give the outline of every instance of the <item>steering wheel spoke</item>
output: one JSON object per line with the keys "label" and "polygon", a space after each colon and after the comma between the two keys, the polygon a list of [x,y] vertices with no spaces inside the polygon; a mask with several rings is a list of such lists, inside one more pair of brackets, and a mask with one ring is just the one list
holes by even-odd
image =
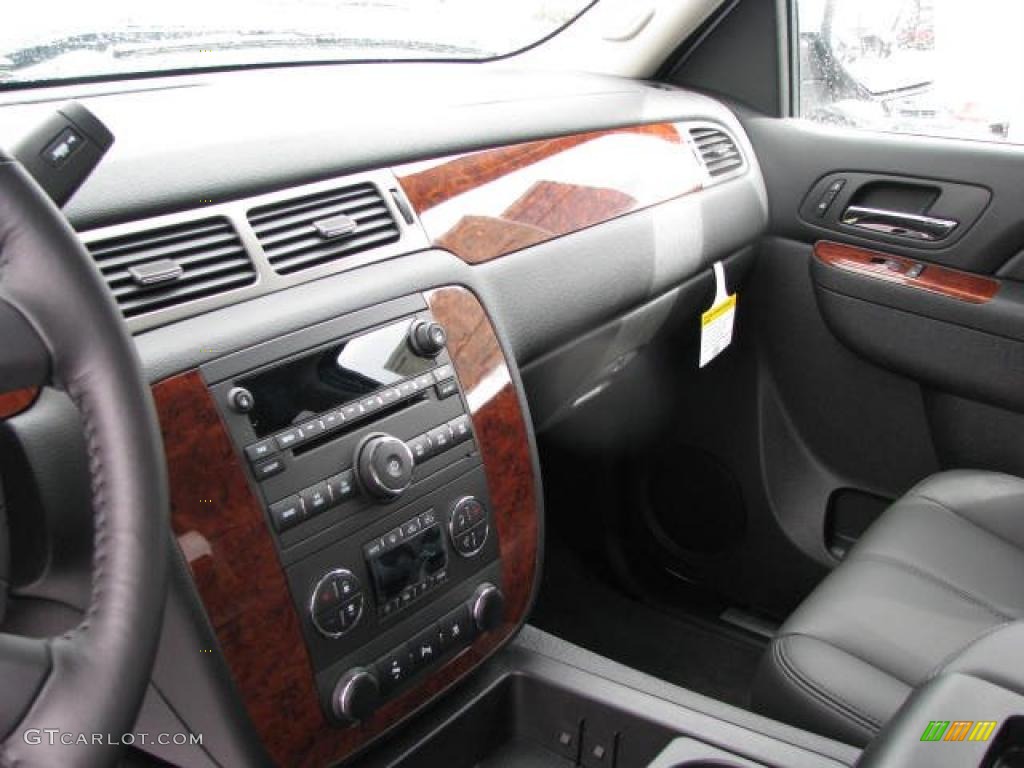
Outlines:
{"label": "steering wheel spoke", "polygon": [[6,739],[21,721],[36,698],[52,668],[46,641],[7,634],[0,634],[0,679],[4,684],[4,694],[0,699],[0,739]]}
{"label": "steering wheel spoke", "polygon": [[47,381],[51,367],[49,354],[43,342],[28,321],[14,306],[0,298],[0,395],[21,391],[37,389]]}

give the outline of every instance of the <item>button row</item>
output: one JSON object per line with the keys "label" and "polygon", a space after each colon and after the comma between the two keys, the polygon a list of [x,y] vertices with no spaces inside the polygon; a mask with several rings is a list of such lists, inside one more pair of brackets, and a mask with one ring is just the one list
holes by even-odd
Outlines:
{"label": "button row", "polygon": [[383,604],[378,607],[378,616],[382,619],[386,618],[411,605],[430,592],[447,581],[448,577],[447,567],[428,575],[421,581],[404,588],[399,596]]}
{"label": "button row", "polygon": [[383,693],[388,693],[417,672],[436,661],[440,656],[450,650],[466,646],[473,639],[474,627],[467,607],[463,605],[448,614],[440,621],[419,633],[413,640],[378,659],[374,666]]}
{"label": "button row", "polygon": [[269,508],[272,520],[278,533],[284,532],[301,522],[355,497],[357,493],[353,470],[346,470],[300,491],[273,504]]}
{"label": "button row", "polygon": [[411,518],[401,525],[364,545],[364,553],[369,560],[401,545],[407,538],[412,538],[438,522],[436,514],[432,509],[417,516]]}
{"label": "button row", "polygon": [[[458,388],[453,367],[448,363],[429,372],[379,391],[360,400],[324,413],[301,424],[247,446],[244,451],[250,462],[256,463],[268,458],[279,451],[292,449],[304,442],[357,421],[382,409],[435,387],[440,400],[458,393]],[[277,472],[271,472],[258,478],[268,477]]]}
{"label": "button row", "polygon": [[473,436],[472,425],[470,417],[464,414],[443,425],[411,439],[407,443],[417,463],[422,463],[444,452],[457,445],[470,440]]}

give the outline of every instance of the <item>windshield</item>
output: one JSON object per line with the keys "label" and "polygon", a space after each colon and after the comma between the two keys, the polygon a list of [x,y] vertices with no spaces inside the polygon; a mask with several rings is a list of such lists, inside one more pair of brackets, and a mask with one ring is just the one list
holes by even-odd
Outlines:
{"label": "windshield", "polygon": [[364,60],[449,59],[481,60],[514,53],[557,33],[594,3],[590,0],[171,0],[167,3],[142,0],[98,0],[89,4],[67,0],[28,0],[0,26],[0,84],[15,85],[35,82],[207,68],[289,63]]}

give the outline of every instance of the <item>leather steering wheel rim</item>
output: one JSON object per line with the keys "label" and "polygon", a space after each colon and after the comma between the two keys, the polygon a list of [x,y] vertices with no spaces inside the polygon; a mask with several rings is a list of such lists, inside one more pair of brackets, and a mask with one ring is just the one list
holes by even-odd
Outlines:
{"label": "leather steering wheel rim", "polygon": [[122,734],[131,733],[149,680],[159,638],[166,593],[168,541],[168,499],[165,463],[155,411],[133,342],[97,268],[62,214],[16,160],[0,152],[0,391],[49,384],[68,392],[80,412],[88,454],[94,526],[91,601],[81,624],[58,638],[35,639],[0,633],[0,765],[97,767],[115,762]]}

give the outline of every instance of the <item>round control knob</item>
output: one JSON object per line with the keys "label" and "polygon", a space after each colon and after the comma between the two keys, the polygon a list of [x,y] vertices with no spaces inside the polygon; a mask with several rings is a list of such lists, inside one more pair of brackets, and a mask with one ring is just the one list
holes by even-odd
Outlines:
{"label": "round control knob", "polygon": [[250,391],[242,387],[234,387],[227,393],[227,400],[230,407],[235,411],[243,414],[248,413],[255,407],[255,399]]}
{"label": "round control knob", "polygon": [[503,594],[500,589],[488,582],[479,586],[470,601],[470,609],[471,615],[478,629],[482,632],[487,632],[498,628],[502,624],[505,600]]}
{"label": "round control knob", "polygon": [[368,494],[383,500],[395,499],[411,485],[415,461],[412,453],[407,444],[398,438],[382,433],[375,433],[366,437],[357,449],[355,465],[360,482]]}
{"label": "round control knob", "polygon": [[447,335],[443,326],[437,322],[429,321],[418,321],[411,327],[409,338],[410,344],[416,353],[425,357],[435,357],[444,349],[447,342]]}
{"label": "round control knob", "polygon": [[378,705],[380,698],[380,690],[378,682],[375,676],[365,668],[357,667],[344,674],[337,683],[332,694],[332,709],[336,717],[343,720],[354,721],[360,721],[371,715]]}

